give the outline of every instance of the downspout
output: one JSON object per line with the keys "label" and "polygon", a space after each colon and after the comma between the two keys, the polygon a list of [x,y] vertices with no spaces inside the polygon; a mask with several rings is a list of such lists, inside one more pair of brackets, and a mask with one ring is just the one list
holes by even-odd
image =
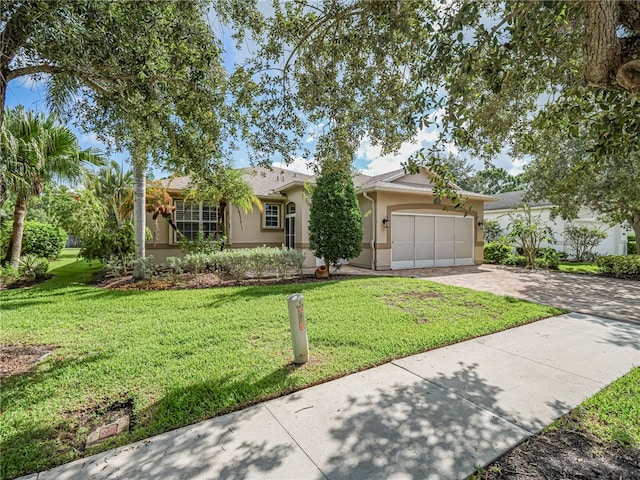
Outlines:
{"label": "downspout", "polygon": [[371,214],[372,222],[372,237],[370,243],[371,248],[372,252],[371,266],[371,270],[375,270],[376,264],[376,251],[375,247],[376,243],[376,221],[375,202],[372,198],[368,196],[367,192],[363,192],[363,197],[371,202],[372,206],[372,216]]}

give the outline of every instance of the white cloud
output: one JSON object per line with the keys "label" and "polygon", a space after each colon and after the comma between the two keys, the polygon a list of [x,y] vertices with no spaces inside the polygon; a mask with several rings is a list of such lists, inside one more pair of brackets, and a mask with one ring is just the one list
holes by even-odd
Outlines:
{"label": "white cloud", "polygon": [[113,147],[114,143],[113,138],[108,138],[106,142],[100,140],[95,132],[82,133],[78,138],[80,145],[84,148],[97,148],[107,150],[110,146]]}
{"label": "white cloud", "polygon": [[370,139],[366,138],[361,144],[355,155],[360,163],[367,163],[367,167],[360,170],[364,175],[376,175],[401,168],[401,163],[405,161],[421,149],[426,147],[438,139],[439,133],[436,129],[428,130],[423,128],[417,134],[413,141],[403,143],[397,151],[383,156],[381,147],[376,145],[372,145]]}
{"label": "white cloud", "polygon": [[304,174],[313,175],[314,173],[311,166],[313,162],[299,156],[295,157],[293,161],[287,165],[282,162],[279,163],[278,167]]}

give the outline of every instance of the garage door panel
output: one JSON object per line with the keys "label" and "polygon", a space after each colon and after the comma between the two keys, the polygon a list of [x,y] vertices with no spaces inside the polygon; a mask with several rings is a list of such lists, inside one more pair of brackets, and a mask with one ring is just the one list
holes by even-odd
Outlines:
{"label": "garage door panel", "polygon": [[415,216],[415,237],[416,241],[429,241],[433,242],[434,236],[435,221],[435,217],[425,216]]}
{"label": "garage door panel", "polygon": [[460,242],[456,242],[455,253],[456,264],[460,264],[457,260],[461,260],[468,263],[469,260],[473,261],[473,245],[468,243]]}
{"label": "garage door panel", "polygon": [[463,218],[455,218],[455,242],[473,242],[473,218],[467,217]]}
{"label": "garage door panel", "polygon": [[452,217],[435,217],[435,227],[436,233],[435,238],[436,242],[444,242],[453,241],[455,232],[455,219]]}
{"label": "garage door panel", "polygon": [[411,216],[397,215],[399,216],[392,216],[391,229],[392,227],[392,242],[408,242],[413,243],[415,238],[414,231],[414,218]]}
{"label": "garage door panel", "polygon": [[406,261],[411,260],[413,263],[414,257],[414,243],[403,242],[401,243],[395,243],[393,246],[393,261]]}
{"label": "garage door panel", "polygon": [[473,264],[473,232],[474,222],[473,218],[453,217],[425,215],[401,215],[392,215],[392,268],[419,268],[436,266],[465,265]]}

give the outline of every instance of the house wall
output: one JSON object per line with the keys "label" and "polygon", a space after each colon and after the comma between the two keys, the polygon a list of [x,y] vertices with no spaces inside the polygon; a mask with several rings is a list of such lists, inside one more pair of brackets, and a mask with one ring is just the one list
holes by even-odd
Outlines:
{"label": "house wall", "polygon": [[[572,252],[565,239],[565,231],[572,223],[577,226],[597,227],[607,232],[607,238],[603,242],[592,250],[601,255],[622,255],[626,254],[627,237],[626,232],[620,225],[610,226],[596,220],[596,215],[584,208],[580,210],[577,218],[572,222],[568,222],[559,217],[552,218],[550,206],[531,207],[531,214],[552,229],[554,242],[543,242],[541,247],[550,247],[565,253],[570,256]],[[508,226],[510,222],[510,214],[523,212],[522,208],[513,210],[497,210],[484,212],[484,218],[488,220],[497,220],[506,235],[508,231]]]}
{"label": "house wall", "polygon": [[[441,206],[434,204],[434,197],[421,194],[377,191],[369,193],[369,196],[375,199],[375,209],[372,213],[375,223],[375,270],[391,270],[391,231],[394,226],[388,223],[389,229],[383,225],[383,219],[387,218],[390,222],[392,213],[410,213],[464,216],[464,212],[455,211],[452,204],[443,198]],[[474,261],[477,265],[483,262],[483,248],[482,231],[477,225],[479,221],[483,219],[483,201],[471,201],[472,208],[470,213],[474,218]],[[349,263],[370,268],[371,257],[366,256],[366,252]],[[361,202],[361,211],[371,210],[370,202],[363,204],[362,195],[358,195]],[[363,225],[371,230],[372,221],[371,217],[363,218]],[[448,205],[449,209],[445,210]]]}
{"label": "house wall", "polygon": [[[362,215],[363,231],[362,250],[359,256],[349,261],[349,264],[370,269],[375,268],[373,261],[373,250],[372,246],[373,238],[374,224],[376,220],[375,210],[375,205],[361,194],[358,197],[359,207]],[[367,195],[371,198],[371,195]]]}
{"label": "house wall", "polygon": [[246,213],[232,205],[229,206],[228,213],[228,230],[227,234],[228,240],[228,246],[231,248],[252,248],[260,246],[281,247],[284,242],[284,213],[285,199],[273,199],[261,198],[263,203],[272,203],[280,205],[280,228],[267,228],[263,227],[263,213],[258,208],[254,208],[252,212]]}

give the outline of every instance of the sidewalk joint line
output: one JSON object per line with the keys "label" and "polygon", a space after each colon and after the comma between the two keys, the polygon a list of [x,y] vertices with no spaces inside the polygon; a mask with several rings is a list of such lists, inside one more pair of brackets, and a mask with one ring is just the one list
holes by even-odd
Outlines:
{"label": "sidewalk joint line", "polygon": [[516,353],[505,350],[501,348],[479,342],[477,343],[483,346],[496,350],[518,358],[540,365],[544,366],[551,369],[593,382],[604,387],[606,385],[599,381],[567,370],[536,360],[527,357]]}
{"label": "sidewalk joint line", "polygon": [[492,415],[530,436],[534,435],[537,432],[532,432],[495,412],[459,394],[440,384],[422,376],[408,369],[401,365],[396,364],[395,361],[390,362],[395,366],[419,378],[424,381],[444,390],[452,394],[458,398],[474,406],[479,409]]}
{"label": "sidewalk joint line", "polygon": [[313,460],[302,446],[298,442],[282,423],[279,420],[269,408],[266,402],[262,404],[272,417],[282,428],[291,439],[298,447],[309,460],[318,470],[322,476],[325,480],[329,480],[328,478],[318,464]]}

